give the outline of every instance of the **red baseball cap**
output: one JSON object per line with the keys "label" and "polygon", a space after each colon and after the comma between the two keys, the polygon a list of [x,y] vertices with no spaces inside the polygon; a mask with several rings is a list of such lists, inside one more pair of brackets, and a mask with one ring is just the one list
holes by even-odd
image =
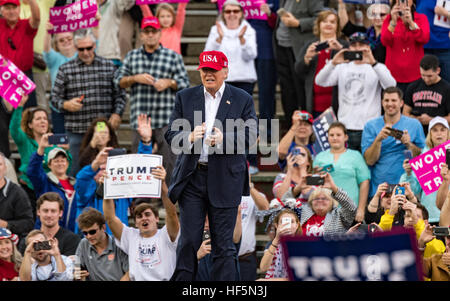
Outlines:
{"label": "red baseball cap", "polygon": [[199,59],[200,63],[198,68],[196,69],[198,70],[202,68],[211,68],[215,70],[220,70],[224,68],[228,67],[228,60],[226,56],[223,52],[217,51],[205,51],[200,54]]}
{"label": "red baseball cap", "polygon": [[160,24],[158,20],[158,18],[149,16],[150,17],[147,17],[143,18],[141,25],[141,29],[143,29],[149,26],[150,26],[156,29],[160,29]]}
{"label": "red baseball cap", "polygon": [[1,0],[0,2],[0,6],[2,6],[8,4],[13,4],[17,6],[20,6],[20,0]]}

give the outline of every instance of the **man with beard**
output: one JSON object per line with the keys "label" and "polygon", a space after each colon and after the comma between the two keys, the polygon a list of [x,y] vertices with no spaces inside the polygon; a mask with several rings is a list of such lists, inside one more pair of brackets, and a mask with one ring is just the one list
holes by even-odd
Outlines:
{"label": "man with beard", "polygon": [[[27,247],[23,259],[19,273],[20,281],[73,281],[73,263],[71,259],[61,254],[58,245],[58,240],[55,238],[48,240],[45,234],[39,230],[32,230],[26,238]],[[50,249],[42,248],[45,241],[50,245]]]}

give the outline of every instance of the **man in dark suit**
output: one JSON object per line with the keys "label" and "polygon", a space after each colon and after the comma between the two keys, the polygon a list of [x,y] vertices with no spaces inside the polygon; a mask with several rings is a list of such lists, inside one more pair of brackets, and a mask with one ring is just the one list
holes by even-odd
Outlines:
{"label": "man in dark suit", "polygon": [[228,73],[228,60],[222,52],[214,51],[207,51],[200,54],[200,63],[199,67],[202,85],[180,91],[176,96],[175,107],[169,122],[169,129],[164,136],[174,152],[180,152],[173,172],[169,189],[169,196],[172,202],[179,203],[180,210],[181,234],[177,252],[177,261],[172,280],[181,280],[194,281],[197,270],[197,252],[202,242],[202,236],[206,214],[209,218],[213,264],[212,273],[213,280],[235,280],[237,253],[232,240],[238,208],[242,195],[249,195],[248,168],[246,162],[246,152],[252,144],[256,143],[257,129],[257,120],[252,97],[245,91],[224,83]]}

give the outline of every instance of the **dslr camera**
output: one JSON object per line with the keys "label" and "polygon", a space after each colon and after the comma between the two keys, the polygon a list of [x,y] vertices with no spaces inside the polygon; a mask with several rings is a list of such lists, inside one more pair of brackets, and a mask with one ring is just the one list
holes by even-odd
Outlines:
{"label": "dslr camera", "polygon": [[51,246],[50,241],[38,241],[33,244],[33,247],[34,251],[49,250],[51,249]]}

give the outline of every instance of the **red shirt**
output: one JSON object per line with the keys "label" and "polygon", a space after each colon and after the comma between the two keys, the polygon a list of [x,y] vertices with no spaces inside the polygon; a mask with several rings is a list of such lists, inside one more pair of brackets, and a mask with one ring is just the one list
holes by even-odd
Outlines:
{"label": "red shirt", "polygon": [[[20,19],[16,25],[11,29],[7,24],[6,19],[0,19],[0,54],[10,60],[22,71],[27,71],[31,69],[33,65],[33,40],[37,33],[38,29],[33,29],[30,24],[28,19]],[[14,50],[8,42],[9,37],[16,49]]]}
{"label": "red shirt", "polygon": [[309,236],[319,237],[323,236],[324,228],[324,224],[325,216],[322,217],[315,214],[313,216],[309,218],[307,222],[303,224],[302,228],[304,235]]}
{"label": "red shirt", "polygon": [[[332,100],[333,87],[324,87],[317,85],[314,80],[314,101],[313,110],[317,112],[323,112],[331,106]],[[320,51],[318,55],[318,59],[315,76],[318,74],[318,73],[326,64],[331,58],[331,52],[329,48],[324,50]]]}
{"label": "red shirt", "polygon": [[4,279],[8,280],[12,280],[14,277],[18,277],[18,273],[15,269],[14,266],[15,264],[11,262],[3,261],[5,260],[0,259],[0,281],[3,281]]}

